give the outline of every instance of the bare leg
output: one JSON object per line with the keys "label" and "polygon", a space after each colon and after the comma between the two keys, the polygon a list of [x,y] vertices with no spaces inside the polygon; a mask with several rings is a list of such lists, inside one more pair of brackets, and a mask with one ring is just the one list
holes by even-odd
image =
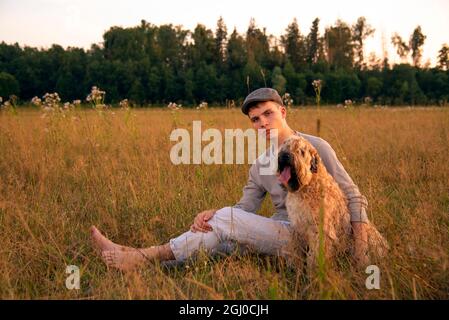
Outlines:
{"label": "bare leg", "polygon": [[147,248],[138,249],[132,248],[129,250],[107,250],[102,252],[102,258],[105,263],[109,266],[123,271],[129,271],[137,268],[143,265],[148,262],[159,261],[174,260],[175,258],[169,244],[164,244],[166,245],[154,246]]}
{"label": "bare leg", "polygon": [[91,237],[92,243],[95,248],[101,252],[103,251],[112,250],[119,250],[121,251],[132,250],[133,248],[120,245],[113,242],[107,238],[94,226],[93,225],[90,229],[91,233]]}
{"label": "bare leg", "polygon": [[93,225],[91,228],[91,236],[92,242],[95,248],[100,251],[102,259],[108,266],[122,270],[127,271],[134,269],[146,262],[157,260],[161,261],[170,260],[174,260],[175,258],[170,248],[169,244],[147,248],[143,248],[139,249],[116,244],[107,238]]}

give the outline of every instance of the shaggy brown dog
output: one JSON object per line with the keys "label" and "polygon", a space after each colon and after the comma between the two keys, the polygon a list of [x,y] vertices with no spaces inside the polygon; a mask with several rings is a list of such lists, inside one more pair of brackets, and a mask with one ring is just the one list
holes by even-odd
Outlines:
{"label": "shaggy brown dog", "polygon": [[[333,177],[328,173],[315,148],[304,138],[297,136],[293,136],[284,143],[278,155],[278,169],[279,179],[288,190],[286,206],[294,232],[292,244],[297,249],[306,250],[308,270],[313,269],[317,261],[320,244],[320,230],[322,230],[322,242],[324,246],[324,255],[327,261],[331,261],[337,252],[351,251],[352,247],[350,215],[346,198]],[[367,229],[369,250],[379,256],[384,256],[389,247],[386,241],[379,233],[372,223],[367,223]]]}

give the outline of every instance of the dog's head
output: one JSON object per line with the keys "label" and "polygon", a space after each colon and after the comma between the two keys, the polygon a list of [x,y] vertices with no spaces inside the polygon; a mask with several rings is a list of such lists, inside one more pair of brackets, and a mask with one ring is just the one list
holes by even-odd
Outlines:
{"label": "dog's head", "polygon": [[280,150],[278,157],[278,178],[282,185],[286,187],[289,192],[294,192],[309,184],[314,174],[318,173],[318,166],[320,159],[316,149],[307,141],[303,138],[298,136],[293,136],[285,141]]}

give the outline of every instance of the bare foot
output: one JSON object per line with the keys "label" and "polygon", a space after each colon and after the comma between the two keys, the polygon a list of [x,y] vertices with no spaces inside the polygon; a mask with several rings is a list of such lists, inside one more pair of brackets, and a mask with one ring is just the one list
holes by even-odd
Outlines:
{"label": "bare foot", "polygon": [[116,244],[107,238],[94,226],[92,226],[90,230],[91,232],[91,239],[94,246],[96,248],[100,251],[105,251],[116,250],[123,251],[130,250],[131,248],[123,246]]}
{"label": "bare foot", "polygon": [[109,266],[123,271],[130,271],[135,269],[139,266],[143,264],[148,260],[152,259],[146,255],[141,251],[137,249],[129,250],[125,251],[119,250],[111,250],[102,252],[102,258],[105,263]]}

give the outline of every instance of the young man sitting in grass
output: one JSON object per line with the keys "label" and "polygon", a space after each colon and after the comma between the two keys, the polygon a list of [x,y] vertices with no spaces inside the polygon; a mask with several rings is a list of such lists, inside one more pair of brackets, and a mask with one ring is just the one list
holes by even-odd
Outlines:
{"label": "young man sitting in grass", "polygon": [[[224,244],[234,243],[251,248],[261,253],[273,255],[287,255],[286,249],[290,240],[291,230],[285,205],[287,192],[280,184],[276,175],[260,175],[261,164],[258,158],[250,168],[248,183],[244,188],[241,200],[235,206],[203,211],[196,216],[190,230],[171,240],[166,244],[139,249],[116,244],[102,235],[96,227],[91,226],[91,235],[94,246],[101,252],[101,257],[108,266],[123,270],[131,270],[143,265],[148,261],[156,260],[163,261],[172,260],[183,261],[191,257],[202,248],[212,254],[222,249]],[[286,120],[287,110],[276,90],[268,88],[261,88],[254,91],[247,96],[242,106],[242,112],[249,117],[254,129],[264,129],[268,141],[270,137],[270,130],[277,129],[278,147],[292,135],[299,135],[308,140],[317,150],[327,170],[334,178],[347,198],[355,242],[355,258],[359,265],[365,266],[367,262],[367,236],[365,224],[368,220],[366,212],[367,200],[361,193],[341,164],[331,146],[323,139],[298,132],[290,128]],[[264,198],[268,192],[271,196],[276,212],[270,219],[256,214]]]}

